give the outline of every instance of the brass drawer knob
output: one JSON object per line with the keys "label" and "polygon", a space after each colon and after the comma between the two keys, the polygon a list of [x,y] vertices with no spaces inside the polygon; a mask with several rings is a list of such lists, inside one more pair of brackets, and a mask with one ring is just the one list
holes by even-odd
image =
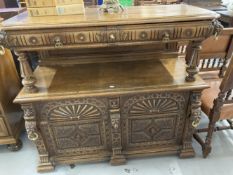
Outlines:
{"label": "brass drawer knob", "polygon": [[63,47],[63,43],[60,37],[58,36],[57,35],[54,39],[55,48],[59,48]]}

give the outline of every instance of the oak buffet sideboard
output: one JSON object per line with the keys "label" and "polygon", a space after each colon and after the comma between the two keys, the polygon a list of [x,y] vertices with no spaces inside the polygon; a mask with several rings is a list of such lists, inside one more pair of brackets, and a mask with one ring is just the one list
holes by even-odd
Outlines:
{"label": "oak buffet sideboard", "polygon": [[[103,14],[96,8],[90,8],[86,9],[85,15],[75,16],[43,17],[29,18],[26,12],[4,22],[3,23],[1,43],[14,50],[19,57],[23,88],[16,98],[14,103],[20,103],[24,112],[25,124],[29,139],[35,143],[39,152],[40,162],[38,168],[40,172],[52,170],[56,164],[74,164],[80,162],[87,162],[109,160],[113,166],[125,163],[127,158],[142,156],[172,154],[178,154],[181,158],[194,156],[194,151],[192,147],[192,133],[198,122],[200,115],[200,99],[201,91],[207,86],[197,74],[198,56],[201,42],[206,38],[220,32],[221,28],[216,19],[219,15],[210,11],[186,5],[168,5],[166,6],[150,6],[130,7],[122,13],[116,14]],[[37,52],[40,58],[39,65],[33,73],[27,61],[27,52]],[[186,64],[183,59],[177,58],[176,52],[179,42],[189,42]]]}

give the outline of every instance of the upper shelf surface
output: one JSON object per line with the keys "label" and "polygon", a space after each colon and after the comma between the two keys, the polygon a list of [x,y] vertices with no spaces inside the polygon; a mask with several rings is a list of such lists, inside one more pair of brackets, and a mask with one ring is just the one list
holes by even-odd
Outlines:
{"label": "upper shelf surface", "polygon": [[136,6],[128,7],[123,13],[115,14],[104,14],[99,11],[99,8],[86,8],[84,15],[55,16],[37,17],[29,17],[27,12],[22,13],[10,19],[3,22],[2,27],[6,29],[24,29],[31,28],[35,29],[44,28],[53,28],[74,27],[93,26],[116,25],[132,24],[151,23],[172,22],[189,21],[206,20],[210,20],[220,17],[217,13],[211,11],[189,5],[181,4],[176,5],[167,5],[145,6]]}

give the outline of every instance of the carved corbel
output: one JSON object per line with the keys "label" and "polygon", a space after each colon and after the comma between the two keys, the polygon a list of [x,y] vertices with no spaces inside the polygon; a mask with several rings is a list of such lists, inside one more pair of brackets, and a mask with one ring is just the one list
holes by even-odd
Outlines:
{"label": "carved corbel", "polygon": [[32,70],[28,62],[28,59],[25,53],[21,52],[16,52],[14,53],[18,56],[18,60],[20,64],[20,70],[21,76],[23,80],[22,81],[23,86],[25,87],[25,91],[28,93],[32,93],[37,92],[37,88],[35,86],[36,80],[34,76],[33,75]]}
{"label": "carved corbel", "polygon": [[37,149],[39,153],[40,159],[40,163],[38,167],[38,171],[41,172],[50,171],[54,170],[54,167],[51,162],[49,158],[49,154],[47,150],[46,146],[42,137],[39,131],[38,132],[36,117],[36,112],[34,108],[33,104],[24,104],[23,103],[22,108],[24,112],[25,126],[28,136],[29,139],[34,142],[37,147]]}
{"label": "carved corbel", "polygon": [[7,35],[5,31],[0,31],[0,45],[6,48],[8,48],[9,44],[8,46],[7,38]]}
{"label": "carved corbel", "polygon": [[201,92],[199,91],[196,91],[192,92],[190,97],[189,114],[188,118],[186,119],[185,128],[183,136],[182,146],[180,154],[181,159],[182,158],[191,157],[195,155],[195,153],[192,146],[192,138],[195,128],[199,125],[201,117]]}
{"label": "carved corbel", "polygon": [[196,128],[199,125],[201,117],[201,93],[199,92],[193,92],[191,98],[191,111],[190,120],[192,121],[192,125],[193,129],[192,130]]}
{"label": "carved corbel", "polygon": [[224,28],[222,24],[216,19],[215,18],[212,22],[213,30],[213,34],[214,34],[216,38],[216,40],[223,29]]}

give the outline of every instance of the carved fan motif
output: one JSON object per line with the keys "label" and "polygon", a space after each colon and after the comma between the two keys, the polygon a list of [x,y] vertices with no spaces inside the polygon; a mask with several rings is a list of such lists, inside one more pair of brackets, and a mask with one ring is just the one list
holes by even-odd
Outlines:
{"label": "carved fan motif", "polygon": [[75,104],[73,105],[57,106],[57,107],[51,110],[49,115],[51,120],[58,119],[70,118],[71,119],[89,118],[95,118],[101,115],[101,112],[95,106],[87,104]]}
{"label": "carved fan motif", "polygon": [[135,115],[149,114],[165,112],[174,111],[180,110],[179,109],[177,102],[171,99],[163,98],[165,99],[149,99],[140,101],[136,103],[132,106],[130,110],[130,114]]}

